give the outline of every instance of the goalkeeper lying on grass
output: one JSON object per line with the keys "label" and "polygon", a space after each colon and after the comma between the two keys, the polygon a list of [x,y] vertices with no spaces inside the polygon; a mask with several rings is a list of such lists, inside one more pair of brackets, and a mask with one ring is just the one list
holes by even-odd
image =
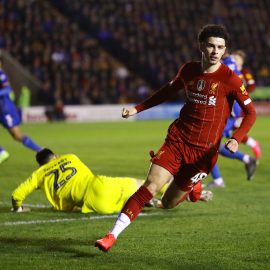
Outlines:
{"label": "goalkeeper lying on grass", "polygon": [[[24,212],[29,212],[30,208],[23,207],[22,203],[27,196],[35,190],[39,189],[43,190],[48,200],[52,205],[55,210],[64,211],[74,211],[79,210],[83,213],[89,213],[93,212],[101,214],[107,214],[116,213],[120,211],[127,200],[138,188],[143,182],[134,178],[122,177],[110,177],[94,175],[90,169],[74,154],[67,154],[59,156],[55,154],[49,149],[45,148],[36,154],[36,160],[40,166],[27,180],[19,185],[12,194],[12,211],[17,213]],[[194,201],[200,200],[207,201],[212,199],[212,195],[211,191],[199,191],[194,190],[194,194],[191,193],[189,200]],[[153,206],[163,208],[159,200],[150,201],[148,206]]]}

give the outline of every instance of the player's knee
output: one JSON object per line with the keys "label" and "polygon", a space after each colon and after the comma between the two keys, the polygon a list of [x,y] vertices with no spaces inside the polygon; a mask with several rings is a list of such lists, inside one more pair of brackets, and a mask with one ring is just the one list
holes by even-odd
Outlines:
{"label": "player's knee", "polygon": [[189,193],[188,198],[188,200],[192,202],[197,202],[201,197],[201,190],[193,190]]}
{"label": "player's knee", "polygon": [[163,208],[166,209],[171,209],[175,207],[176,207],[177,204],[172,201],[167,199],[163,197],[161,200]]}
{"label": "player's knee", "polygon": [[197,194],[198,193],[195,194],[191,193],[193,194],[188,194],[190,195],[186,198],[190,201],[193,202],[197,202],[200,198],[201,195],[199,193]]}
{"label": "player's knee", "polygon": [[192,202],[197,202],[201,197],[202,185],[200,180],[199,182],[198,182],[194,185],[192,190],[189,193],[187,199]]}
{"label": "player's knee", "polygon": [[155,179],[151,179],[151,177],[148,177],[147,181],[144,184],[144,185],[153,196],[155,196],[159,191],[161,189],[158,183],[156,183]]}
{"label": "player's knee", "polygon": [[159,191],[157,187],[158,186],[153,183],[148,183],[150,184],[144,184],[144,185],[153,196],[155,196],[158,192]]}

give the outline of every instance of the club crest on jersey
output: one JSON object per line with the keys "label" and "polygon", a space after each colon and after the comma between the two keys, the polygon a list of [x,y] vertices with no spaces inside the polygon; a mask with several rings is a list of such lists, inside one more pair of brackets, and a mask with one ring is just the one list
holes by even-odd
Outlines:
{"label": "club crest on jersey", "polygon": [[240,88],[241,91],[243,95],[248,95],[248,94],[244,85],[243,83]]}
{"label": "club crest on jersey", "polygon": [[211,94],[215,94],[219,84],[219,82],[215,83],[213,83],[211,84],[209,93]]}
{"label": "club crest on jersey", "polygon": [[198,91],[202,91],[204,89],[205,85],[205,81],[203,80],[199,80],[197,84],[197,89]]}

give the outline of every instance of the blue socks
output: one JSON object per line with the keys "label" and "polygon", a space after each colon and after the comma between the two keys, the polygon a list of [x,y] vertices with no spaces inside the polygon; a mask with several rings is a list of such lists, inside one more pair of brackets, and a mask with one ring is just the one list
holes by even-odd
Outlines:
{"label": "blue socks", "polygon": [[30,137],[26,136],[24,136],[22,140],[23,145],[37,152],[41,150],[42,148],[35,143]]}
{"label": "blue socks", "polygon": [[216,163],[211,172],[212,178],[215,179],[221,178],[221,176],[218,165],[216,164],[218,163]]}

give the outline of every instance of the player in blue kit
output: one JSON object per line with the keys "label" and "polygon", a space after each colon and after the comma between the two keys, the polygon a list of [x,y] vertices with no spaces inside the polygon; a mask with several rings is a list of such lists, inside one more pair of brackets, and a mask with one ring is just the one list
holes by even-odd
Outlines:
{"label": "player in blue kit", "polygon": [[[29,137],[23,134],[22,133],[19,127],[21,120],[16,107],[13,101],[11,100],[10,95],[12,89],[10,85],[9,80],[2,68],[3,60],[0,55],[0,122],[3,126],[3,127],[7,129],[11,136],[16,140],[20,142],[26,147],[30,148],[32,150],[37,152],[43,149],[38,145]],[[0,163],[1,163],[9,158],[9,154],[4,148],[0,146]]]}
{"label": "player in blue kit", "polygon": [[[240,151],[236,151],[235,153],[232,153],[226,149],[225,145],[221,143],[219,150],[219,154],[226,157],[239,160],[245,164],[245,168],[247,175],[247,180],[251,180],[251,179],[255,172],[256,168],[256,159]],[[235,127],[235,123],[240,116],[241,118],[241,109],[238,103],[234,102],[231,115],[227,121],[225,128],[223,132],[223,137],[230,138]],[[225,184],[223,179],[220,173],[218,165],[216,163],[211,172],[213,180],[203,187],[210,188],[219,187],[224,188]],[[232,55],[226,52],[223,57],[222,62],[232,70],[241,78],[243,73],[238,69],[237,64]]]}

